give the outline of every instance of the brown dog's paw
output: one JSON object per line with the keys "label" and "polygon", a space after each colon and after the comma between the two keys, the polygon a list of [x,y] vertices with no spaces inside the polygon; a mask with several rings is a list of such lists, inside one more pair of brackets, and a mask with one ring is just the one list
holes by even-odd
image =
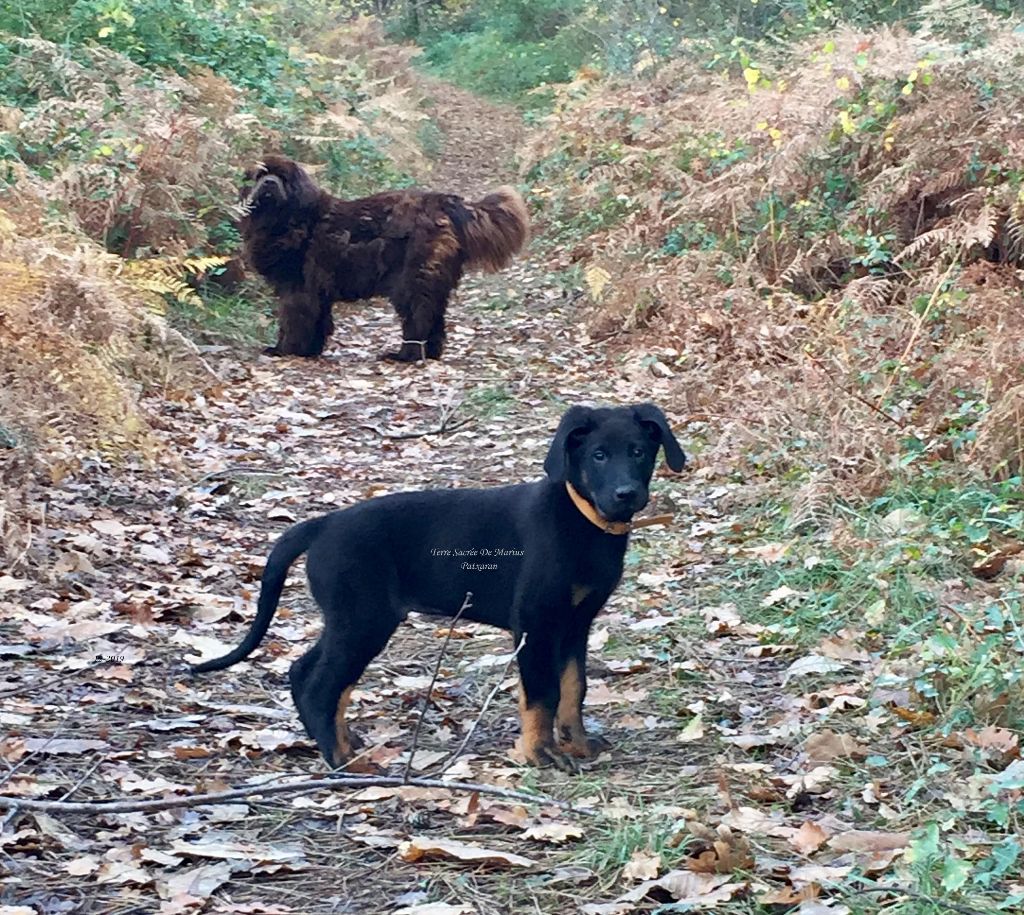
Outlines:
{"label": "brown dog's paw", "polygon": [[542,744],[525,750],[526,759],[529,764],[540,768],[554,767],[568,774],[578,774],[580,770],[576,760],[553,745]]}
{"label": "brown dog's paw", "polygon": [[424,350],[418,345],[405,344],[398,350],[388,351],[381,354],[380,359],[387,361],[402,362],[418,362],[423,360],[424,356]]}

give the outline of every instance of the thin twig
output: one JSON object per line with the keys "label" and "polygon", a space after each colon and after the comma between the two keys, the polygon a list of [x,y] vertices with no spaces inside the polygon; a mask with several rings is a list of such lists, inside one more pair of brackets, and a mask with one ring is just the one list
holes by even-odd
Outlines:
{"label": "thin twig", "polygon": [[[66,680],[69,672],[65,671],[58,675],[51,677],[40,677],[26,682],[7,690],[0,691],[0,698],[3,698],[14,695],[23,695],[27,693],[51,684]],[[105,662],[101,660],[96,660],[82,668],[77,672],[82,672],[90,670]]]}
{"label": "thin twig", "polygon": [[394,433],[368,423],[360,423],[358,427],[372,431],[384,438],[396,441],[413,439],[436,435],[442,435],[449,431],[453,431],[466,425],[472,420],[468,417],[455,423],[448,422],[455,411],[451,411],[444,415],[437,428],[429,429],[420,432]]}
{"label": "thin twig", "polygon": [[411,787],[434,788],[491,795],[508,799],[547,805],[551,804],[565,810],[596,817],[598,811],[588,807],[578,807],[567,802],[543,795],[502,788],[490,784],[453,781],[435,778],[402,778],[395,776],[362,776],[346,775],[304,780],[280,785],[254,784],[226,791],[180,797],[142,800],[69,802],[40,800],[0,795],[0,809],[13,808],[71,814],[147,813],[179,808],[186,808],[262,796],[310,793],[320,789],[378,787]]}
{"label": "thin twig", "polygon": [[844,393],[870,409],[883,418],[894,424],[899,428],[903,429],[903,423],[894,417],[888,414],[877,405],[868,400],[853,390],[846,387],[831,372],[827,366],[816,357],[809,353],[804,354]]}
{"label": "thin twig", "polygon": [[476,718],[458,748],[445,761],[438,774],[442,774],[448,770],[465,749],[477,728],[491,702],[498,692],[511,666],[526,643],[527,633],[524,632],[516,648],[504,666],[493,688],[486,698]]}
{"label": "thin twig", "polygon": [[98,754],[92,765],[86,771],[76,782],[74,785],[59,798],[59,802],[64,802],[82,786],[101,764],[109,759],[109,754]]}
{"label": "thin twig", "polygon": [[433,673],[415,729],[404,774],[404,781],[408,785],[410,777],[414,756],[417,749],[419,736],[431,701],[432,693],[438,677],[441,664],[452,636],[456,624],[462,616],[464,612],[472,607],[472,592],[466,592],[462,605],[457,613],[453,617],[435,664]]}
{"label": "thin twig", "polygon": [[48,747],[58,736],[62,731],[66,722],[70,716],[70,713],[66,713],[57,724],[52,734],[45,740],[43,744],[30,751],[20,758],[13,766],[9,766],[7,771],[0,776],[0,786],[5,784],[22,768],[32,759]]}

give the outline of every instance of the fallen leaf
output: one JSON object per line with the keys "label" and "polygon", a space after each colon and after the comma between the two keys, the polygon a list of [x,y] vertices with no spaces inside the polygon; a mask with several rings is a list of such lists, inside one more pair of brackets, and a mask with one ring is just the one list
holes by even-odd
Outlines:
{"label": "fallen leaf", "polygon": [[783,686],[793,678],[807,676],[813,674],[831,673],[845,668],[845,664],[830,658],[820,655],[812,654],[795,660],[787,669],[783,678]]}
{"label": "fallen leaf", "polygon": [[90,527],[99,533],[114,537],[123,537],[126,532],[125,526],[119,522],[113,519],[98,519],[90,522]]}
{"label": "fallen leaf", "polygon": [[1013,543],[986,554],[974,562],[972,569],[973,574],[984,580],[991,580],[1000,574],[1006,566],[1008,559],[1024,552],[1024,543]]}
{"label": "fallen leaf", "polygon": [[826,884],[839,882],[853,871],[853,866],[808,864],[795,867],[791,867],[788,876],[791,882],[795,884],[814,883]]}
{"label": "fallen leaf", "polygon": [[822,641],[818,647],[818,652],[822,655],[836,660],[854,662],[869,662],[870,656],[868,652],[854,644],[851,640],[837,637],[831,637]]}
{"label": "fallen leaf", "polygon": [[756,901],[762,905],[779,905],[792,906],[802,902],[816,898],[821,891],[817,884],[808,884],[798,889],[791,886],[785,886],[773,889],[756,897]]}
{"label": "fallen leaf", "polygon": [[692,718],[678,735],[677,740],[684,743],[695,741],[704,737],[704,726],[702,716],[699,713]]}
{"label": "fallen leaf", "polygon": [[556,844],[562,844],[571,839],[581,838],[584,832],[578,825],[552,822],[538,825],[527,828],[522,834],[524,838]]}
{"label": "fallen leaf", "polygon": [[806,740],[803,748],[811,765],[825,764],[839,758],[865,758],[868,754],[867,749],[856,741],[852,736],[845,734],[840,734],[830,729],[826,729],[809,736]]}
{"label": "fallen leaf", "polygon": [[43,755],[79,755],[90,750],[108,749],[110,745],[106,741],[94,739],[52,738],[25,738],[24,743],[25,748],[31,752]]}
{"label": "fallen leaf", "polygon": [[1019,737],[1015,732],[1005,728],[990,725],[978,731],[968,728],[963,732],[962,739],[965,744],[985,750],[992,750],[1011,757],[1019,752]]}
{"label": "fallen leaf", "polygon": [[717,874],[705,874],[684,870],[674,870],[655,880],[645,881],[621,896],[616,902],[638,902],[646,898],[652,890],[657,889],[667,892],[677,904],[705,907],[729,901],[734,895],[746,886],[742,883],[730,883],[731,875]]}
{"label": "fallen leaf", "polygon": [[196,841],[179,840],[172,843],[171,850],[176,853],[190,857],[208,858],[230,860],[242,860],[257,863],[286,863],[291,867],[305,864],[304,854],[301,846],[259,844],[229,839],[219,839],[216,835]]}
{"label": "fallen leaf", "polygon": [[463,905],[452,905],[444,903],[426,903],[426,904],[410,906],[395,910],[391,915],[473,915],[477,911],[474,907]]}
{"label": "fallen leaf", "polygon": [[788,586],[783,585],[771,591],[761,602],[762,607],[770,607],[782,602],[789,601],[794,598],[804,598],[805,592],[798,591]]}
{"label": "fallen leaf", "polygon": [[787,543],[774,542],[755,546],[748,548],[749,553],[767,563],[774,563],[779,561],[784,558],[791,544]]}
{"label": "fallen leaf", "polygon": [[799,907],[796,911],[796,915],[850,915],[850,908],[841,904],[818,900],[808,900],[801,903]]}
{"label": "fallen leaf", "polygon": [[827,841],[828,835],[819,825],[806,820],[787,841],[802,855],[809,856],[819,849]]}
{"label": "fallen leaf", "polygon": [[927,727],[935,723],[936,717],[934,713],[927,711],[919,711],[897,705],[892,707],[893,713],[898,717],[917,727]]}
{"label": "fallen leaf", "polygon": [[757,808],[746,806],[739,806],[722,817],[721,824],[748,834],[761,835],[779,835],[778,830],[782,829],[787,836],[793,831],[784,825],[781,814],[770,814]]}
{"label": "fallen leaf", "polygon": [[177,913],[197,908],[221,886],[230,880],[235,867],[229,862],[222,861],[215,863],[207,864],[173,875],[165,882],[158,883],[157,892],[166,902],[161,908],[161,913]]}
{"label": "fallen leaf", "polygon": [[645,698],[648,694],[648,690],[642,688],[634,689],[612,690],[603,680],[589,683],[584,705],[591,706],[602,706],[612,704],[633,704]]}
{"label": "fallen leaf", "polygon": [[894,833],[876,831],[852,830],[840,833],[828,840],[829,847],[839,851],[868,852],[879,852],[906,848],[911,839],[910,832]]}
{"label": "fallen leaf", "polygon": [[410,863],[425,860],[450,859],[469,862],[521,867],[533,866],[536,862],[529,858],[500,850],[454,841],[422,836],[409,839],[399,845],[399,856],[405,861]]}
{"label": "fallen leaf", "polygon": [[72,859],[64,865],[65,871],[73,876],[84,876],[97,870],[100,865],[100,860],[95,856],[87,855]]}
{"label": "fallen leaf", "polygon": [[171,556],[165,549],[148,544],[141,544],[136,550],[138,556],[148,561],[163,565],[171,563]]}
{"label": "fallen leaf", "polygon": [[631,882],[656,879],[661,865],[660,855],[647,849],[635,849],[623,869],[621,876],[623,880]]}

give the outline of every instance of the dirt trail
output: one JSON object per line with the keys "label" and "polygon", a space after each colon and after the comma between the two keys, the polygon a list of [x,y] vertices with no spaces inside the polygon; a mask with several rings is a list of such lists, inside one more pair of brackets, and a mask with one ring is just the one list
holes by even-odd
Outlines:
{"label": "dirt trail", "polygon": [[433,108],[433,118],[443,137],[441,154],[429,180],[433,187],[453,191],[473,198],[503,183],[511,183],[515,176],[513,158],[526,133],[520,112],[513,107],[495,104],[466,91],[436,80],[426,80],[423,88],[430,98]]}
{"label": "dirt trail", "polygon": [[[424,366],[390,364],[376,357],[396,339],[397,321],[385,301],[338,310],[336,338],[323,360],[273,360],[250,353],[212,352],[207,357],[222,380],[201,391],[166,391],[148,399],[155,425],[179,460],[185,482],[145,472],[128,479],[96,466],[92,482],[55,490],[49,519],[52,547],[66,557],[54,587],[25,607],[15,625],[65,652],[43,666],[63,673],[14,701],[9,722],[40,739],[7,789],[59,797],[72,785],[74,800],[122,795],[139,798],[241,783],[255,777],[310,774],[322,768],[295,715],[285,677],[289,664],[315,640],[320,622],[298,565],[269,637],[250,663],[192,682],[181,660],[200,651],[210,657],[241,638],[252,616],[260,571],[270,544],[291,522],[378,494],[407,488],[502,484],[536,478],[557,419],[569,403],[664,399],[666,388],[636,357],[616,358],[588,339],[566,291],[529,256],[497,276],[467,278],[453,303],[446,359]],[[109,838],[96,846],[83,825],[60,859],[111,852],[99,874],[114,874],[106,884],[84,865],[82,878],[28,866],[17,881],[51,899],[84,898],[77,911],[107,911],[125,891],[146,911],[156,910],[155,891],[168,898],[173,866],[133,858],[129,845],[167,851],[176,842],[292,849],[302,862],[267,877],[260,853],[186,853],[187,861],[225,860],[228,907],[258,900],[296,912],[346,911],[379,915],[405,892],[422,893],[424,875],[433,880],[430,898],[444,898],[459,880],[458,896],[488,913],[520,911],[501,872],[464,883],[454,870],[412,868],[393,854],[399,841],[420,833],[451,837],[479,818],[465,799],[428,791],[417,804],[387,791],[376,800],[343,796],[256,804],[239,820],[237,808],[149,818],[111,817]],[[413,618],[401,630],[355,691],[350,719],[369,744],[361,769],[400,775],[441,642],[437,623]],[[435,84],[436,118],[447,139],[431,184],[472,195],[515,180],[514,155],[524,130],[516,112]],[[510,646],[504,633],[467,624],[448,647],[418,748],[416,770],[433,776],[497,686]],[[663,673],[638,660],[614,670],[597,662],[594,689],[601,724],[616,741],[616,767],[599,766],[608,783],[665,782],[657,745],[643,738],[642,709],[635,703]],[[445,776],[539,789],[566,797],[596,784],[522,768],[512,746],[518,730],[515,678],[507,674],[460,761]],[[630,577],[600,624],[600,642],[647,613],[661,619],[663,573],[646,593]],[[637,537],[632,554],[649,572],[672,564],[672,534],[654,528]],[[485,817],[472,840],[523,853],[521,830]],[[522,911],[554,911],[556,897],[541,887],[521,894]],[[663,481],[659,509],[678,506],[682,491]],[[552,846],[540,844],[529,853],[550,860]],[[528,825],[527,813],[505,814]]]}

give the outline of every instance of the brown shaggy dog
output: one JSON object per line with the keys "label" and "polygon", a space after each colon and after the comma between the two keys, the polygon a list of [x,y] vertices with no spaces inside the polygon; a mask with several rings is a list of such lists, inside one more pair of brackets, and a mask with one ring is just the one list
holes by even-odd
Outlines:
{"label": "brown shaggy dog", "polygon": [[525,204],[514,188],[502,187],[473,204],[456,195],[411,190],[391,191],[347,202],[320,189],[304,169],[289,158],[268,155],[261,165],[247,172],[240,196],[244,214],[240,224],[249,264],[270,282],[280,300],[278,342],[266,351],[273,355],[319,356],[333,330],[331,307],[336,300],[353,301],[376,295],[389,297],[402,323],[402,346],[385,357],[402,361],[441,357],[445,336],[445,311],[450,295],[467,267],[495,271],[505,268],[526,242],[529,225]]}

